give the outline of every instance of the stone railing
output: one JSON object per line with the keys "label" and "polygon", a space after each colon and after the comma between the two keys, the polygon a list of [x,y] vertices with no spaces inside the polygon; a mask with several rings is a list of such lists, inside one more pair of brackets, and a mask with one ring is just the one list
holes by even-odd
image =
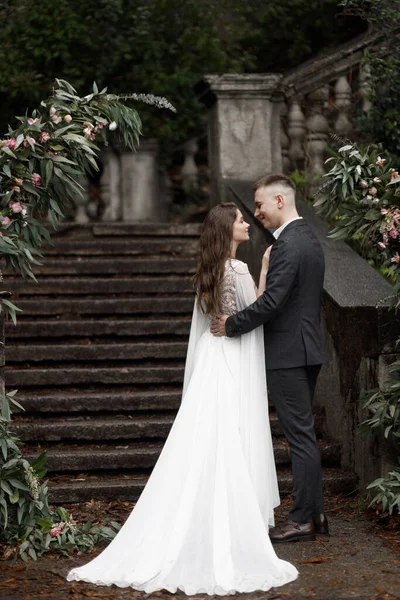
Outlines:
{"label": "stone railing", "polygon": [[[292,172],[297,169],[309,175],[311,190],[318,186],[319,177],[324,173],[324,162],[329,141],[329,133],[353,137],[351,119],[360,111],[368,112],[370,105],[368,98],[368,73],[362,63],[364,51],[376,41],[370,34],[363,34],[330,53],[304,63],[289,73],[207,75],[195,87],[196,96],[209,108],[208,141],[208,157],[213,204],[225,198],[225,181],[234,179],[248,181],[272,171]],[[198,178],[199,169],[194,157],[198,151],[198,138],[191,138],[174,150],[184,159],[166,169],[160,170],[156,140],[142,141],[136,153],[123,148],[107,148],[101,155],[101,170],[95,181],[83,180],[84,196],[77,199],[76,222],[83,223],[90,221],[119,221],[132,222],[153,220],[156,213],[158,220],[167,220],[168,207],[176,196]],[[182,206],[183,217],[186,208]]]}
{"label": "stone railing", "polygon": [[319,178],[324,172],[324,163],[329,141],[329,133],[354,137],[351,120],[359,112],[368,112],[370,105],[368,98],[369,87],[368,74],[362,60],[365,50],[375,42],[375,37],[369,34],[363,34],[332,52],[302,64],[294,70],[286,74],[206,75],[195,89],[200,99],[209,109],[209,125],[208,129],[211,178],[214,202],[222,201],[226,196],[225,182],[231,179],[249,181],[273,171],[292,172],[297,169],[306,172],[313,188],[317,187]]}
{"label": "stone railing", "polygon": [[76,209],[74,219],[76,223],[82,223],[103,221],[107,222],[124,221],[122,222],[162,221],[168,219],[168,210],[175,199],[179,204],[179,195],[185,195],[185,190],[195,188],[204,173],[204,168],[207,158],[200,167],[194,160],[204,145],[199,138],[193,137],[172,149],[170,162],[167,168],[160,169],[159,158],[159,143],[155,140],[142,140],[136,153],[124,148],[106,148],[100,155],[100,170],[92,180],[83,176],[80,183],[83,187],[83,194],[75,198]]}

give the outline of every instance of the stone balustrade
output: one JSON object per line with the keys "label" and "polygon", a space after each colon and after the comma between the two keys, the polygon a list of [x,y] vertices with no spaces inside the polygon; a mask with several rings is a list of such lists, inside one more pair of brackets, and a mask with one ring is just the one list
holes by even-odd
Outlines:
{"label": "stone balustrade", "polygon": [[[208,150],[212,203],[221,202],[226,196],[225,183],[229,180],[248,181],[272,171],[292,172],[298,170],[307,174],[312,194],[324,173],[330,133],[353,138],[352,118],[361,112],[370,110],[368,69],[363,63],[363,54],[376,38],[367,32],[333,51],[304,63],[287,73],[206,75],[194,88],[198,98],[208,107]],[[104,150],[101,156],[100,198],[93,199],[90,182],[84,179],[82,197],[77,199],[76,221],[82,223],[92,220],[137,222],[151,220],[156,213],[159,221],[167,218],[169,197],[175,192],[173,180],[161,171],[158,160],[158,147],[156,141],[141,141],[137,153],[121,148]],[[198,138],[191,138],[179,147],[184,156],[178,170],[182,188],[189,188],[198,181],[199,171],[195,158],[198,148]]]}

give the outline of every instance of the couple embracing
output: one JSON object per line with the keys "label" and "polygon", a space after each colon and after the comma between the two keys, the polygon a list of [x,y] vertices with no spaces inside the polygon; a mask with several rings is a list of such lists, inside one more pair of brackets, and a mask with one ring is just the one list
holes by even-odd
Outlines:
{"label": "couple embracing", "polygon": [[[199,260],[195,280],[196,297],[186,362],[182,403],[165,445],[143,493],[122,529],[106,549],[89,563],[69,572],[66,579],[138,589],[148,593],[163,589],[174,594],[178,589],[187,594],[229,595],[238,592],[266,591],[294,580],[298,574],[296,568],[275,555],[274,543],[315,539],[316,534],[328,532],[328,524],[323,511],[322,475],[320,457],[313,424],[312,401],[319,370],[326,357],[320,326],[320,310],[324,273],[324,256],[318,240],[296,210],[294,183],[283,174],[265,176],[255,184],[255,214],[266,228],[274,228],[276,241],[264,254],[257,288],[244,263],[236,259],[237,246],[249,239],[249,227],[239,209],[232,203],[217,204],[207,215],[201,232]],[[282,429],[290,446],[293,475],[293,506],[283,527],[274,527],[274,508],[280,504],[268,414],[267,381]]]}

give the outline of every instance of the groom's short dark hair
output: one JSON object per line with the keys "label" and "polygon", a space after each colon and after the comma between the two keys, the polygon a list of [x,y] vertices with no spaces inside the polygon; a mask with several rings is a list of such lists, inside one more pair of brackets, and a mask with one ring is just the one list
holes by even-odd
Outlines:
{"label": "groom's short dark hair", "polygon": [[276,184],[280,184],[285,187],[289,187],[296,193],[296,186],[291,178],[283,174],[278,173],[267,175],[262,177],[255,182],[253,186],[254,191],[255,191],[262,187],[266,187],[270,185]]}

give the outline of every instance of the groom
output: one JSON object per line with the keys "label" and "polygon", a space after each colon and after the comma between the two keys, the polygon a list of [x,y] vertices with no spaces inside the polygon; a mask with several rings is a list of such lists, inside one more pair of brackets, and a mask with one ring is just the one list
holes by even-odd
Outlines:
{"label": "groom", "polygon": [[320,243],[305,221],[297,213],[295,202],[295,185],[289,177],[281,174],[272,174],[257,181],[255,185],[255,215],[263,224],[265,228],[274,228],[275,241],[272,247],[265,291],[253,304],[233,316],[219,315],[213,322],[211,331],[214,335],[233,337],[241,335],[263,325],[265,346],[268,387],[275,405],[281,427],[290,446],[293,476],[293,505],[286,525],[272,530],[270,535],[272,542],[286,542],[304,540],[315,540],[315,533],[328,533],[328,524],[323,511],[323,494],[321,460],[314,429],[312,410],[312,401],[321,364],[328,361],[320,325],[320,309],[324,276],[324,256]]}

